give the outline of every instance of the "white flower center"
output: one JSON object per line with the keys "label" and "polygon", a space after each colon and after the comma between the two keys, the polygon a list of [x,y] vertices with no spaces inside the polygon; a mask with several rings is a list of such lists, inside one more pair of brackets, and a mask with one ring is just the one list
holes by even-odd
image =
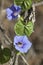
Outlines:
{"label": "white flower center", "polygon": [[23,44],[20,42],[19,42],[16,44],[20,47],[22,47]]}
{"label": "white flower center", "polygon": [[17,16],[18,14],[18,12],[16,12],[15,11],[14,16]]}

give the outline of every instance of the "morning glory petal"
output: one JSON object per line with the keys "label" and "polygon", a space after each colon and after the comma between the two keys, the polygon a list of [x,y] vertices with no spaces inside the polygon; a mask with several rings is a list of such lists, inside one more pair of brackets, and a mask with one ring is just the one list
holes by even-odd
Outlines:
{"label": "morning glory petal", "polygon": [[[15,36],[14,39],[14,43],[16,50],[20,51],[22,53],[27,53],[30,48],[31,48],[32,44],[28,39],[26,36]],[[22,43],[21,46],[17,44],[15,44],[19,42]]]}
{"label": "morning glory petal", "polygon": [[7,16],[8,20],[12,20],[12,16]]}
{"label": "morning glory petal", "polygon": [[27,43],[25,44],[30,43],[28,40],[27,36],[24,36],[23,42]]}
{"label": "morning glory petal", "polygon": [[16,15],[11,14],[12,18],[15,19],[19,16],[18,15],[14,16]]}
{"label": "morning glory petal", "polygon": [[[17,50],[23,53],[24,53],[23,49],[17,46],[15,46],[16,50]],[[20,49],[21,49],[22,50],[20,50]]]}
{"label": "morning glory petal", "polygon": [[11,9],[9,8],[7,8],[6,11],[8,16],[12,14],[13,13]]}
{"label": "morning glory petal", "polygon": [[15,44],[16,43],[21,42],[23,40],[23,36],[15,36],[14,39],[14,46]]}
{"label": "morning glory petal", "polygon": [[24,47],[24,51],[25,53],[31,48],[32,44],[29,40],[30,43],[27,43]]}
{"label": "morning glory petal", "polygon": [[[18,16],[21,10],[21,7],[16,5],[12,5],[12,6],[6,9],[7,18],[8,20],[12,20],[18,18]],[[9,18],[9,16],[10,16],[10,17]]]}
{"label": "morning glory petal", "polygon": [[21,9],[21,7],[16,5],[14,5],[14,7],[16,11],[20,11]]}

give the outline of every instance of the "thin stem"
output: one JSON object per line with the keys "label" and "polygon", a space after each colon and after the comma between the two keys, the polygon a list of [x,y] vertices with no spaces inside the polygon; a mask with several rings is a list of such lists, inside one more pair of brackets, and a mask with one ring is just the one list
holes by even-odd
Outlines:
{"label": "thin stem", "polygon": [[42,2],[36,3],[34,5],[34,2],[32,6],[33,8],[33,13],[32,22],[34,23],[36,21],[35,14],[35,7],[38,6],[43,5],[43,0]]}
{"label": "thin stem", "polygon": [[20,53],[18,53],[16,57],[15,64],[16,65],[18,65],[18,60]]}
{"label": "thin stem", "polygon": [[[7,44],[12,44],[13,43],[12,40],[10,39],[7,34],[4,33],[3,31],[4,31],[3,29],[0,28],[1,31],[0,31],[3,37],[2,37],[2,40],[4,44],[4,39],[6,41]],[[8,42],[10,42],[8,43]],[[5,39],[6,39],[6,40]]]}
{"label": "thin stem", "polygon": [[27,61],[22,55],[21,53],[20,55],[21,57],[26,64],[29,65]]}
{"label": "thin stem", "polygon": [[11,58],[9,63],[7,64],[13,65],[14,57],[13,55],[13,58]]}
{"label": "thin stem", "polygon": [[5,38],[11,43],[13,43],[7,35],[5,33]]}
{"label": "thin stem", "polygon": [[5,10],[3,10],[4,8],[4,1],[6,0],[1,0],[1,4],[0,15],[0,25],[1,27],[2,23],[5,13]]}
{"label": "thin stem", "polygon": [[34,6],[38,6],[43,5],[43,0],[42,2],[36,3],[34,3]]}
{"label": "thin stem", "polygon": [[33,12],[32,15],[33,13],[32,20],[33,24],[36,20],[35,15],[35,7],[33,3],[32,8],[33,8]]}

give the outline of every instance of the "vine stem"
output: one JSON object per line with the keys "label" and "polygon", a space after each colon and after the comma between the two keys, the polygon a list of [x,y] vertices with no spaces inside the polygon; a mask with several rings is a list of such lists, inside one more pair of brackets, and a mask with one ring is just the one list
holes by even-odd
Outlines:
{"label": "vine stem", "polygon": [[5,34],[5,37],[9,42],[11,45],[13,43],[9,37]]}
{"label": "vine stem", "polygon": [[18,59],[20,55],[21,57],[26,64],[29,65],[27,61],[21,53],[18,53],[16,57],[15,64],[16,65],[18,65]]}
{"label": "vine stem", "polygon": [[18,53],[16,57],[15,64],[16,65],[18,65],[18,60],[20,53]]}
{"label": "vine stem", "polygon": [[21,53],[20,55],[21,57],[26,64],[29,65],[27,61]]}
{"label": "vine stem", "polygon": [[34,3],[33,2],[34,6],[38,6],[43,5],[43,1],[38,3]]}
{"label": "vine stem", "polygon": [[[33,6],[33,15],[32,22],[34,23],[36,21],[35,14],[35,7],[38,6],[43,5],[43,1],[38,3],[33,3],[32,8]],[[32,16],[32,15],[31,14],[31,16]]]}
{"label": "vine stem", "polygon": [[35,15],[35,7],[33,3],[32,8],[33,8],[33,12],[32,15],[33,13],[32,20],[33,24],[36,20]]}

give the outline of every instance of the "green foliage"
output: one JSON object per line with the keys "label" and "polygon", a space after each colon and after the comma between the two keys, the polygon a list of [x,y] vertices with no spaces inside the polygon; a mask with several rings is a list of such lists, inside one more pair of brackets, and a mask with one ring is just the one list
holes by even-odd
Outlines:
{"label": "green foliage", "polygon": [[25,33],[28,37],[29,36],[32,34],[34,25],[33,24],[31,21],[29,22],[28,23],[25,27]]}
{"label": "green foliage", "polygon": [[26,24],[25,25],[20,21],[19,21],[15,24],[14,29],[15,33],[18,35],[23,35],[27,34],[25,35],[30,36],[32,34],[33,30],[33,26],[34,26],[32,22],[30,21]]}
{"label": "green foliage", "polygon": [[0,64],[2,64],[8,62],[11,56],[11,52],[10,49],[6,48],[2,49],[4,50],[0,49]]}
{"label": "green foliage", "polygon": [[24,35],[24,26],[20,20],[15,24],[14,29],[16,34],[19,35]]}
{"label": "green foliage", "polygon": [[24,0],[14,0],[14,5],[16,2],[17,5],[21,5]]}
{"label": "green foliage", "polygon": [[31,8],[32,4],[32,1],[30,0],[25,0],[22,4],[21,6],[23,11],[24,11]]}
{"label": "green foliage", "polygon": [[22,11],[24,11],[31,8],[32,4],[32,0],[14,0],[14,2],[16,5],[20,5],[22,9]]}

